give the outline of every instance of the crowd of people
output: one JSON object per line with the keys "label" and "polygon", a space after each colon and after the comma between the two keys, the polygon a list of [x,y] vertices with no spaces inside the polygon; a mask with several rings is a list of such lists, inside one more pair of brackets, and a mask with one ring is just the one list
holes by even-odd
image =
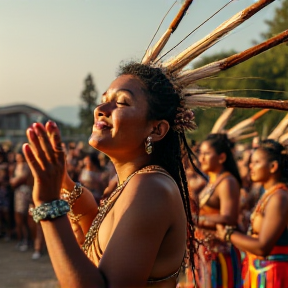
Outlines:
{"label": "crowd of people", "polygon": [[[185,268],[179,276],[178,287],[258,287],[262,283],[284,283],[288,267],[288,231],[287,226],[288,206],[287,181],[288,157],[283,146],[274,140],[261,140],[254,138],[252,142],[236,143],[228,139],[226,134],[210,134],[200,143],[193,142],[192,149],[195,155],[194,164],[204,174],[200,174],[183,158],[189,191],[191,208],[195,217],[199,211],[199,217],[196,225],[195,236],[200,243],[195,260],[195,271]],[[33,247],[32,259],[38,260],[45,249],[45,242],[40,224],[33,221],[28,209],[34,206],[32,199],[32,191],[33,181],[31,172],[20,146],[2,145],[0,154],[0,231],[4,241],[17,240],[15,249],[24,252]],[[82,142],[69,142],[65,147],[67,171],[72,180],[80,183],[90,191],[98,205],[114,191],[118,184],[117,174],[112,163],[106,155],[96,150],[86,151]]]}
{"label": "crowd of people", "polygon": [[[0,146],[0,237],[5,241],[16,241],[15,248],[21,252],[25,252],[29,250],[33,250],[31,257],[34,260],[39,259],[46,249],[41,225],[34,222],[30,210],[35,207],[32,198],[33,178],[30,170],[22,151],[22,145],[8,142]],[[90,151],[89,148],[85,149],[82,142],[77,143],[73,142],[69,142],[65,146],[67,157],[67,170],[71,178],[75,181],[80,182],[91,191],[98,205],[101,198],[111,193],[117,185],[116,172],[108,157],[102,153],[96,151]]]}

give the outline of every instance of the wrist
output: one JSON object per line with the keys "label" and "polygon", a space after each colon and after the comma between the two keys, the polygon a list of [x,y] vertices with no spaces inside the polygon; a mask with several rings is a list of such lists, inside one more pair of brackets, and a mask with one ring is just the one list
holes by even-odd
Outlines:
{"label": "wrist", "polygon": [[225,231],[224,240],[227,242],[231,242],[231,237],[234,232],[235,232],[237,227],[236,226],[232,226],[226,225],[225,227]]}
{"label": "wrist", "polygon": [[68,174],[68,172],[66,176],[65,175],[63,180],[62,182],[62,186],[61,188],[66,190],[68,191],[72,191],[74,189],[75,183],[70,177]]}
{"label": "wrist", "polygon": [[60,197],[58,198],[53,198],[44,200],[40,199],[33,199],[33,201],[35,208],[36,208],[46,203],[48,203],[52,202],[56,200],[59,200],[60,198]]}
{"label": "wrist", "polygon": [[43,203],[35,208],[31,208],[30,211],[32,213],[33,219],[37,224],[39,221],[48,220],[52,220],[61,216],[63,216],[67,214],[70,210],[69,204],[65,201],[60,199],[49,202]]}

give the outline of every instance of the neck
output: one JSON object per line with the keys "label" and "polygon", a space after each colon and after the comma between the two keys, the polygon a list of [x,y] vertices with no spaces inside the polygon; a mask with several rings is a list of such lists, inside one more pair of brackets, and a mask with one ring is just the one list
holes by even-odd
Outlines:
{"label": "neck", "polygon": [[263,184],[264,189],[267,190],[274,186],[275,185],[281,183],[280,179],[277,179],[273,177],[274,178],[271,178],[267,181],[264,183]]}
{"label": "neck", "polygon": [[119,184],[122,184],[131,174],[140,169],[151,164],[151,156],[147,155],[141,155],[135,159],[136,158],[130,159],[125,158],[125,162],[118,159],[115,159],[111,158],[111,160],[115,167],[118,176],[119,182]]}
{"label": "neck", "polygon": [[214,171],[208,172],[209,179],[209,183],[214,183],[219,176],[225,171],[222,169],[224,168],[220,169],[216,171]]}

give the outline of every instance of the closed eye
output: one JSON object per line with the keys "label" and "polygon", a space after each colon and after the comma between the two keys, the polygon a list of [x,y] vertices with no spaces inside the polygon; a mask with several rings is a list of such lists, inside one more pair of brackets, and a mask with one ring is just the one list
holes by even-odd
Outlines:
{"label": "closed eye", "polygon": [[130,106],[125,102],[116,102],[117,105]]}

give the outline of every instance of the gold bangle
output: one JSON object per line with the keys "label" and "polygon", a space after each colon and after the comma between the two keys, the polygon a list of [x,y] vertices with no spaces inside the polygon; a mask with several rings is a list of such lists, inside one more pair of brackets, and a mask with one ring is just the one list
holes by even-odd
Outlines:
{"label": "gold bangle", "polygon": [[61,189],[61,193],[60,195],[63,200],[67,201],[70,207],[70,211],[67,213],[69,217],[70,220],[75,223],[78,222],[83,215],[81,214],[74,214],[72,207],[73,207],[77,199],[81,196],[83,192],[83,188],[81,184],[82,183],[76,182],[74,187],[72,191],[71,192],[63,188]]}
{"label": "gold bangle", "polygon": [[77,199],[81,196],[83,192],[83,188],[81,184],[82,183],[76,182],[74,187],[72,191],[71,192],[63,188],[61,189],[61,193],[60,195],[63,200],[67,201],[71,209],[73,207]]}

